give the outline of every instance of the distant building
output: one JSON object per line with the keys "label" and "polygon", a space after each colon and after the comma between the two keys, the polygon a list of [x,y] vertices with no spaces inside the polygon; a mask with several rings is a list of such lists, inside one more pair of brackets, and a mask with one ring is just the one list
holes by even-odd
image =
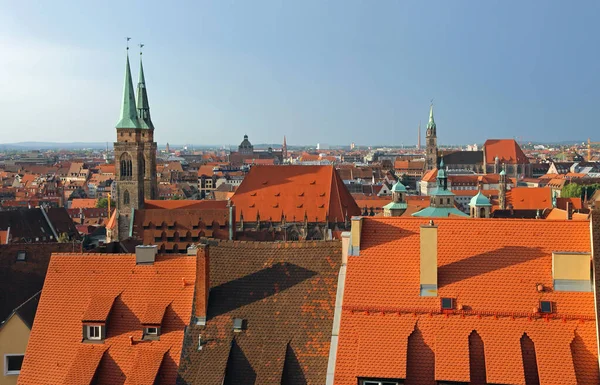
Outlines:
{"label": "distant building", "polygon": [[[243,141],[239,144],[237,152],[232,152],[229,156],[229,160],[232,166],[240,166],[246,163],[253,163],[254,160],[263,160],[270,159],[274,160],[274,164],[281,164],[283,161],[283,148],[280,150],[275,150],[270,147],[265,151],[263,150],[255,150],[248,138],[248,135],[244,135]],[[285,151],[287,154],[287,145]]]}

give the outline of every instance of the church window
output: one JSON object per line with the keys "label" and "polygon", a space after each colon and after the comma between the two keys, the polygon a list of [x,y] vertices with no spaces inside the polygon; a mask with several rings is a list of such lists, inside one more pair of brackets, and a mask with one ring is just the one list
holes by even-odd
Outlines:
{"label": "church window", "polygon": [[132,161],[130,155],[127,153],[123,153],[120,158],[120,171],[121,179],[124,180],[131,180],[132,174]]}
{"label": "church window", "polygon": [[130,204],[130,195],[128,191],[126,189],[123,195],[123,203],[127,205]]}

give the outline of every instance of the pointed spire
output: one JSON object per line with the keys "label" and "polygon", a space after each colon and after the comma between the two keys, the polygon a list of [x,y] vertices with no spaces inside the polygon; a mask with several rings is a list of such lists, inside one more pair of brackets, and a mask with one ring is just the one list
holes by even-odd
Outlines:
{"label": "pointed spire", "polygon": [[428,121],[427,129],[430,130],[430,128],[435,135],[436,125],[434,120],[433,109],[433,103],[431,103],[430,108],[429,123]]}
{"label": "pointed spire", "polygon": [[139,119],[139,124],[141,128],[145,129],[149,129],[153,130],[154,128],[150,115],[150,111],[146,87],[142,61],[142,49],[144,45],[140,43],[140,68],[138,85],[137,92],[137,111]]}
{"label": "pointed spire", "polygon": [[136,108],[134,90],[132,82],[128,52],[129,47],[127,49],[126,70],[123,94],[123,99],[121,109],[120,119],[115,128],[140,128]]}

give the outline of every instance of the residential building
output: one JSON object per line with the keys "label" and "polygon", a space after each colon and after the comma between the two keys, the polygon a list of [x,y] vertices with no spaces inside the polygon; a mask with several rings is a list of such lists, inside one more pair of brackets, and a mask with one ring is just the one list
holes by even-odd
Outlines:
{"label": "residential building", "polygon": [[156,246],[136,247],[136,254],[53,254],[19,377],[19,384],[66,384],[81,383],[112,384],[175,384],[186,326],[192,315],[196,270],[196,255],[179,256],[156,255]]}
{"label": "residential building", "polygon": [[325,384],[335,301],[342,254],[340,241],[301,242],[265,242],[211,241],[197,246],[198,274],[196,282],[195,311],[187,330],[177,384],[181,385],[248,384]]}
{"label": "residential building", "polygon": [[338,297],[333,333],[327,384],[344,385],[403,384],[600,384],[596,325],[597,313],[591,267],[592,255],[590,225],[587,221],[568,221],[475,219],[469,220],[442,218],[432,220],[412,218],[353,218],[352,230],[347,239],[349,253],[339,285],[344,287],[343,300]]}

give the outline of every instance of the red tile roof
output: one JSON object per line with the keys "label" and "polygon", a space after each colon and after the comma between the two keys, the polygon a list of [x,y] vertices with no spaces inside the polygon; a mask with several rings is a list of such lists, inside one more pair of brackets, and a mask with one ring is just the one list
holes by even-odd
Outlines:
{"label": "red tile roof", "polygon": [[[556,292],[551,289],[537,292],[537,284],[552,289],[552,255],[553,251],[591,252],[590,224],[582,221],[506,220],[473,219],[469,220],[437,219],[438,233],[438,297],[419,297],[420,251],[420,226],[428,222],[420,219],[384,218],[364,218],[359,256],[350,256],[348,261],[335,378],[335,385],[355,385],[358,377],[391,378],[407,379],[410,384],[432,384],[436,381],[474,382],[476,376],[487,375],[487,383],[523,384],[536,368],[527,358],[536,353],[540,384],[598,384],[598,353],[596,340],[594,292]],[[544,318],[531,310],[539,305],[540,300],[554,302],[557,313],[552,317]],[[460,311],[443,313],[440,309],[440,298],[454,298]]]}
{"label": "red tile roof", "polygon": [[[145,348],[168,353],[160,369],[161,383],[174,384],[181,353],[185,326],[191,318],[196,266],[196,256],[157,256],[154,265],[136,265],[134,254],[54,254],[51,260],[19,379],[19,384],[78,383],[69,381],[73,376],[80,378],[85,374],[89,379],[94,367],[87,360],[86,344],[82,342],[82,316],[88,307],[90,299],[100,296],[117,296],[107,321],[106,338],[103,345],[107,350],[97,368],[97,380],[100,384],[137,383],[141,375],[138,361],[145,358]],[[141,321],[150,303],[169,304],[163,322],[159,341],[141,341],[143,331]],[[145,371],[155,370],[147,362]],[[89,364],[86,371],[78,366]]]}
{"label": "red tile roof", "polygon": [[437,169],[433,169],[426,172],[423,177],[422,180],[428,182],[435,182],[437,178],[437,174],[438,170]]}
{"label": "red tile roof", "polygon": [[484,143],[485,151],[485,162],[488,164],[495,164],[495,157],[498,156],[500,160],[500,163],[515,164],[526,164],[530,162],[518,144],[514,139],[489,139]]}
{"label": "red tile roof", "polygon": [[287,222],[303,221],[306,213],[309,222],[341,221],[354,215],[360,215],[360,209],[339,177],[333,166],[263,166],[259,165],[252,168],[236,191],[232,199],[236,209],[236,222],[242,213],[245,221],[250,222],[255,221],[258,213],[261,219],[278,221],[285,215]]}
{"label": "red tile roof", "polygon": [[97,199],[83,198],[76,198],[71,201],[71,204],[70,209],[87,208],[95,208],[97,203]]}
{"label": "red tile roof", "polygon": [[227,206],[227,201],[199,200],[144,200],[144,209],[181,209],[183,208],[188,209],[221,209]]}
{"label": "red tile roof", "polygon": [[543,210],[552,208],[552,189],[547,187],[534,187],[530,188],[524,187],[516,187],[518,188],[513,188],[507,191],[506,196],[507,206],[512,204],[512,208],[516,210],[537,209]]}

